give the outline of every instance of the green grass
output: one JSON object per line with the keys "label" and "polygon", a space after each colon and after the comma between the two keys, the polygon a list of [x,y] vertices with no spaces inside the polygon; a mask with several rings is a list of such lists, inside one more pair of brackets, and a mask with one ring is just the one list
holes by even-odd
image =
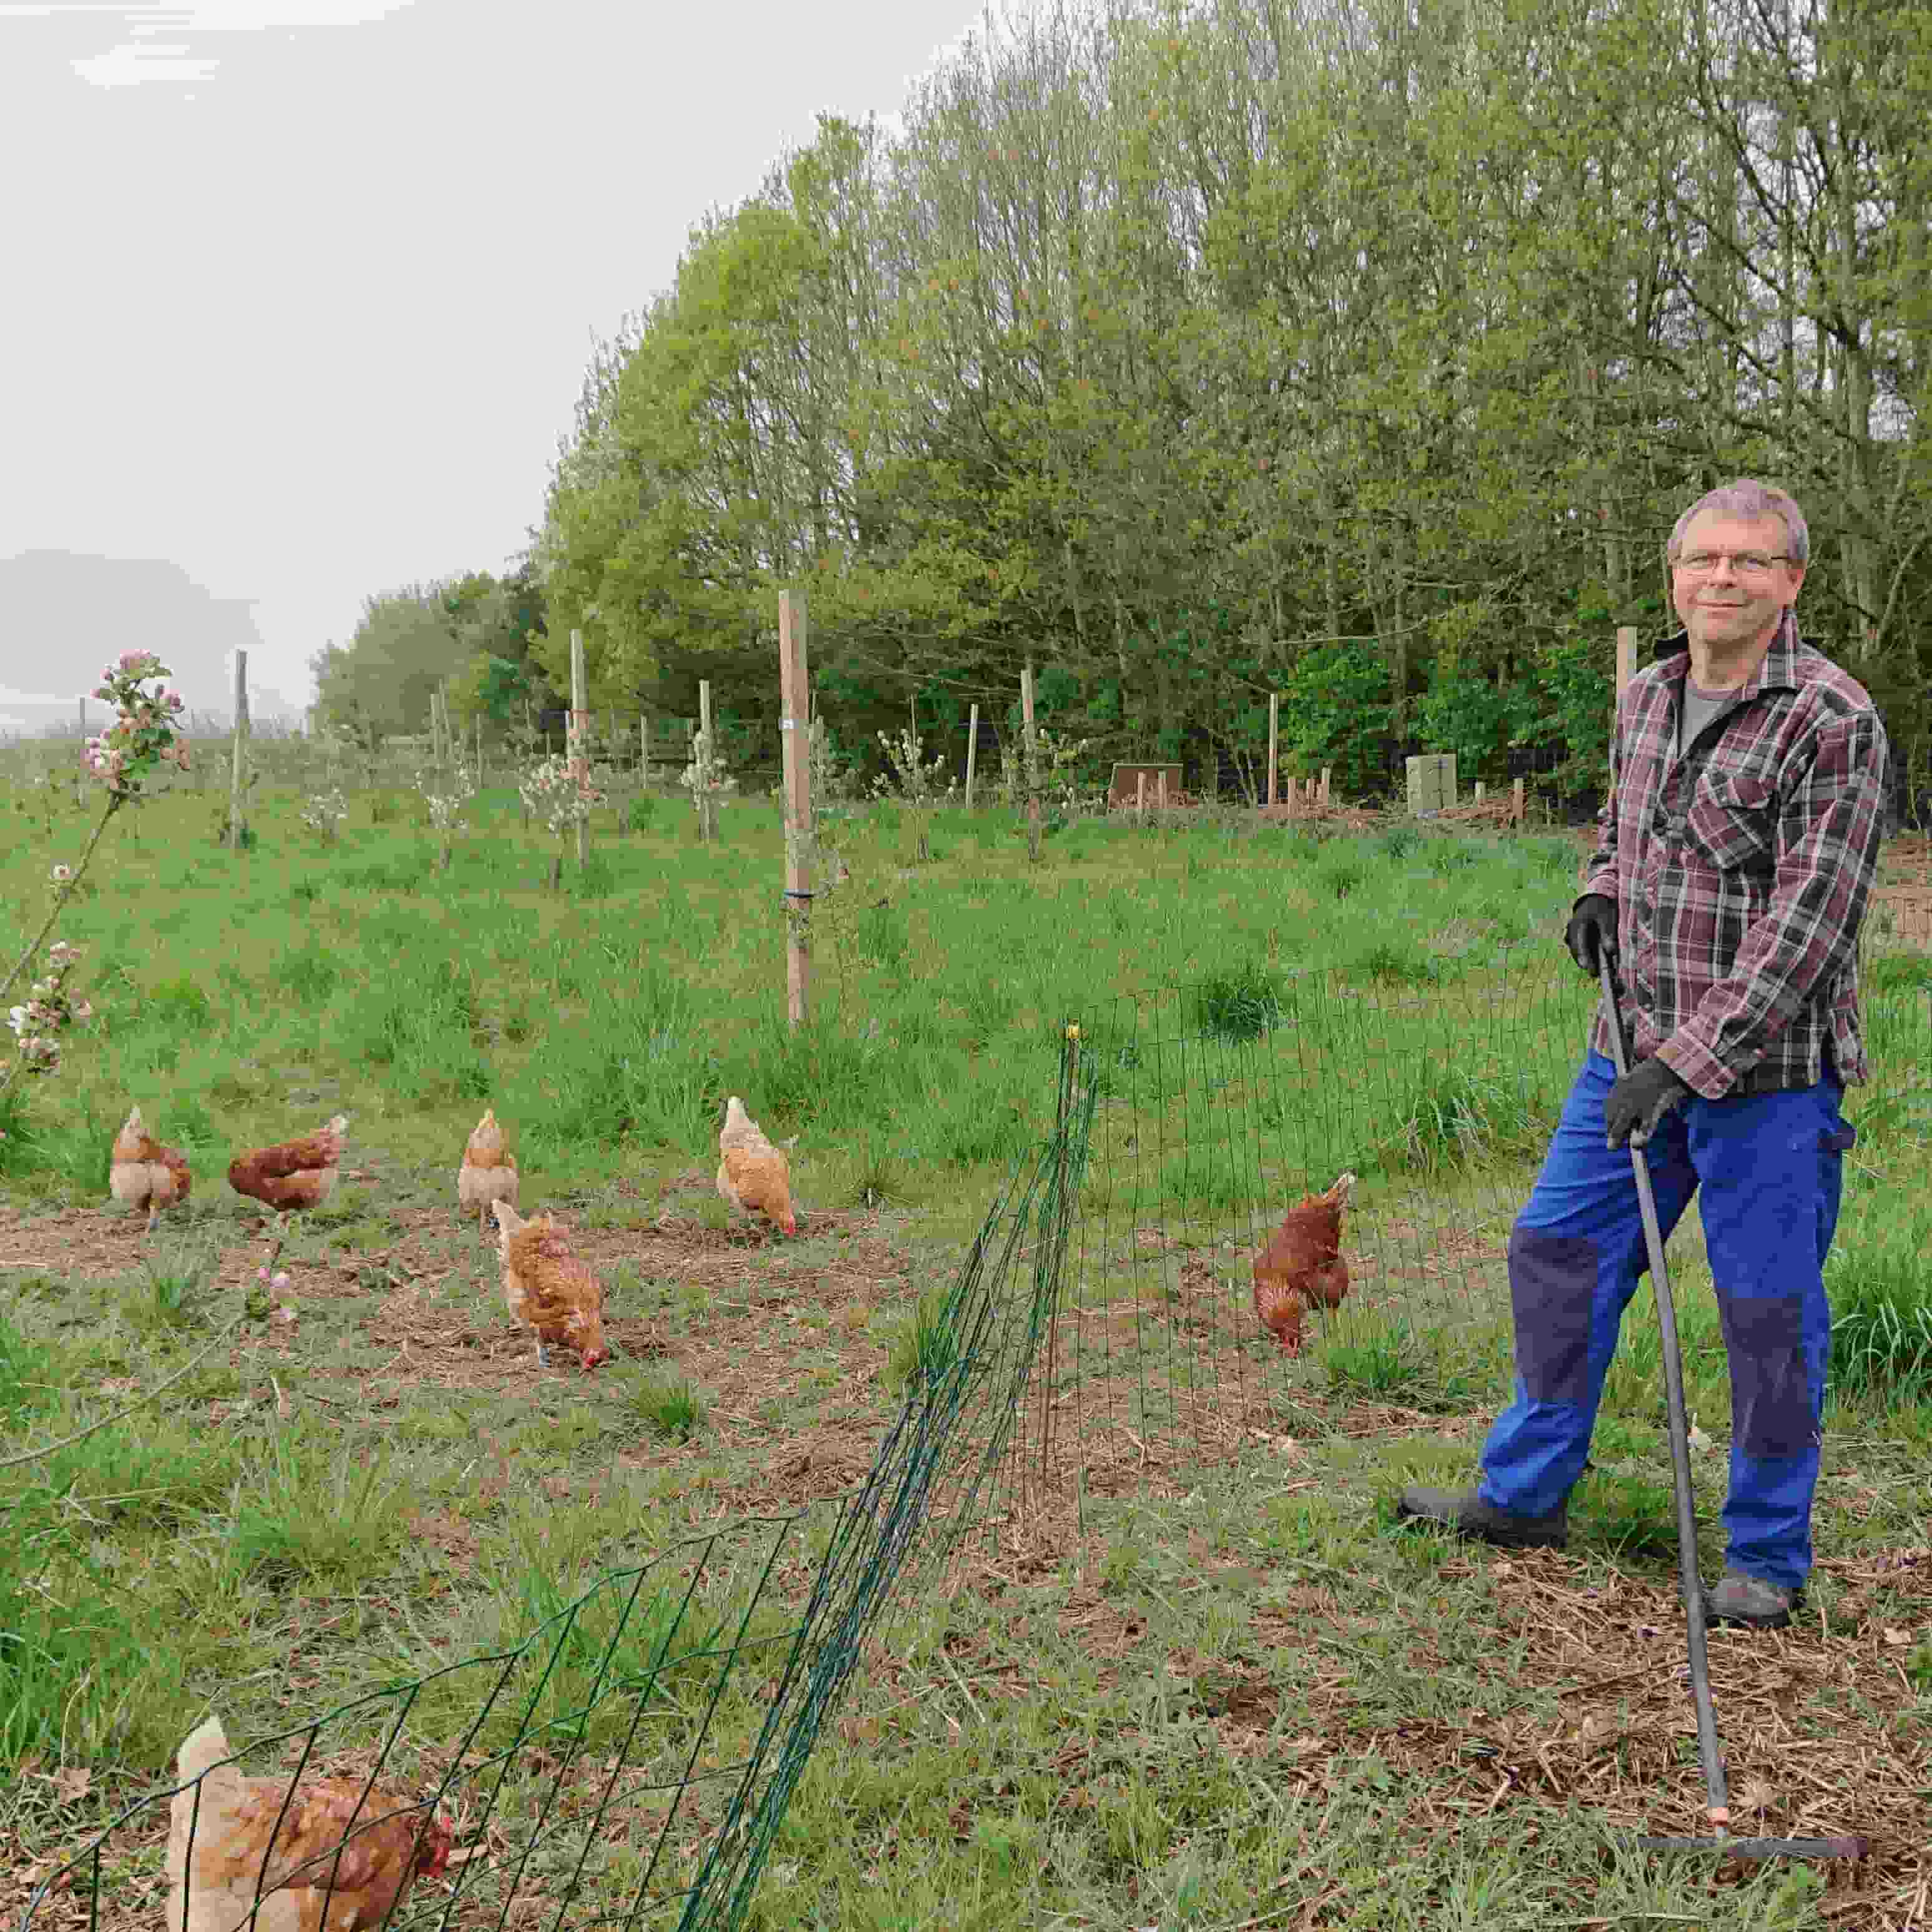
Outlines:
{"label": "green grass", "polygon": [[703,1423],[704,1409],[701,1394],[686,1378],[651,1377],[640,1384],[634,1399],[637,1413],[651,1428],[663,1436],[681,1440],[691,1437]]}
{"label": "green grass", "polygon": [[1834,1319],[1829,1384],[1835,1396],[1910,1406],[1932,1400],[1932,1202],[1918,1201],[1857,1204],[1842,1223],[1826,1268],[1826,1287]]}
{"label": "green grass", "polygon": [[[1697,1796],[1684,1739],[1654,1718],[1680,1703],[1675,1551],[1654,1311],[1646,1289],[1632,1305],[1573,1524],[1573,1550],[1507,1570],[1393,1520],[1403,1482],[1464,1480],[1510,1374],[1508,1302],[1494,1253],[1580,1050],[1588,989],[1560,953],[1576,848],[1570,840],[1468,841],[1400,826],[1370,838],[1255,834],[1232,818],[1186,831],[1078,823],[1030,865],[1004,814],[935,815],[932,857],[909,865],[910,832],[874,814],[842,824],[850,879],[820,910],[812,1020],[784,1023],[781,840],[776,810],[758,801],[724,814],[710,850],[681,800],[626,806],[628,830],[600,824],[593,874],[546,890],[551,842],[518,832],[514,800],[487,794],[446,874],[404,794],[360,796],[334,846],[295,824],[292,800],[260,788],[256,844],[238,856],[207,841],[210,800],[166,800],[118,825],[70,932],[102,1017],[56,1078],[0,1100],[0,1184],[8,1206],[93,1210],[129,1099],[190,1156],[196,1189],[188,1208],[110,1276],[0,1270],[0,1455],[106,1416],[181,1366],[238,1310],[215,1265],[255,1232],[222,1173],[231,1153],[351,1114],[350,1164],[376,1177],[288,1232],[298,1328],[286,1346],[220,1348],[124,1420],[8,1473],[0,1495],[0,1763],[91,1766],[96,1791],[76,1809],[34,1809],[37,1780],[0,1798],[29,1856],[150,1788],[188,1729],[218,1708],[233,1739],[290,1725],[382,1684],[497,1653],[561,1627],[590,1592],[548,1678],[520,1663],[485,1744],[533,1697],[551,1748],[631,1753],[674,1777],[716,1678],[697,1664],[665,1666],[670,1609],[653,1582],[628,1613],[598,1580],[743,1509],[783,1507],[728,1441],[876,1443],[905,1392],[955,1367],[938,1298],[1014,1155],[1050,1126],[1062,1029],[1078,1019],[1104,1087],[1074,1258],[1084,1334],[1114,1302],[1138,1304],[1145,1345],[1120,1421],[1146,1451],[1116,1486],[1092,1485],[1077,1538],[1070,1517],[1017,1520],[943,1601],[906,1606],[823,1738],[794,1796],[751,1922],[778,1929],[1312,1924],[1370,1928],[1675,1920],[1716,1927],[1816,1925],[1810,1874],[1645,1862],[1606,1836],[1604,1820],[1684,1816]],[[1797,1652],[1780,1682],[1779,1732],[1818,1754],[1850,1736],[1876,1763],[1923,1770],[1932,1676],[1919,1572],[1886,1564],[1922,1542],[1924,1457],[1932,1444],[1923,1261],[1930,1179],[1923,974],[1882,958],[1867,976],[1879,1079],[1851,1100],[1860,1137],[1832,1268],[1837,1334],[1811,1596],[1840,1648]],[[508,1124],[524,1170],[524,1204],[628,1246],[604,1271],[622,1319],[635,1324],[596,1376],[538,1376],[526,1336],[499,1382],[454,1389],[406,1352],[399,1306],[504,1330],[493,1261],[454,1222],[451,1172],[486,1100]],[[1255,1227],[1346,1166],[1363,1178],[1353,1252],[1377,1257],[1356,1296],[1311,1325],[1311,1346],[1283,1366],[1244,1316]],[[739,1237],[716,1273],[653,1259],[659,1192],[717,1243],[722,1204],[710,1192],[717,1112],[736,1091],[794,1154],[805,1238],[760,1245]],[[1694,1214],[1673,1239],[1689,1406],[1720,1446],[1729,1382]],[[80,821],[0,856],[0,942]],[[1190,1460],[1185,1400],[1212,1394],[1244,1419],[1238,1450]],[[412,1738],[454,1741],[477,1703],[460,1670],[424,1691]],[[754,1670],[720,1695],[712,1738],[722,1754],[756,1736],[764,1681]],[[736,1628],[755,1578],[726,1563],[680,1639]],[[1577,1740],[1579,1687],[1628,1675],[1592,1709],[1643,1726],[1594,1755]],[[775,1635],[810,1580],[810,1545],[776,1582],[749,1634]],[[1720,1448],[1697,1466],[1708,1574],[1720,1559]],[[586,1870],[620,1901],[635,1887],[634,1848],[614,1844]],[[1741,1714],[1728,1741],[1742,1774],[1780,1780]],[[899,1258],[861,1292],[840,1286],[867,1244],[893,1244]],[[728,1397],[720,1373],[757,1338],[758,1386]],[[1921,1868],[1872,1880],[1902,1919]],[[499,1813],[513,1831],[536,1787],[519,1773]],[[1246,1319],[1226,1346],[1181,1322]],[[1194,1258],[1214,1285],[1184,1298],[1178,1269]]]}

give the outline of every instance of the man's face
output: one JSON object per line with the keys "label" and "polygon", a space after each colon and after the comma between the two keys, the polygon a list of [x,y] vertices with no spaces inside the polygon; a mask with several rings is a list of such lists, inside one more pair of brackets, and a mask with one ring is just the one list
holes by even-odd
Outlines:
{"label": "man's face", "polygon": [[[1693,519],[1680,541],[1672,582],[1676,607],[1693,641],[1726,653],[1768,638],[1783,611],[1793,603],[1804,574],[1803,566],[1780,560],[1765,571],[1738,563],[1738,556],[1784,559],[1789,544],[1785,526],[1780,518],[1741,518],[1707,511]],[[1682,561],[1702,554],[1718,559],[1713,568],[1701,572],[1683,567]]]}

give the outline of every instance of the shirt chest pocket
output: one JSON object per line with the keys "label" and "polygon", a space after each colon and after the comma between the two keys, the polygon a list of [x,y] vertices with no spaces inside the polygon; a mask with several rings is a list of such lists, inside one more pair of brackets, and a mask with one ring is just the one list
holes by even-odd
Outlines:
{"label": "shirt chest pocket", "polygon": [[1777,808],[1775,788],[1767,778],[1748,772],[1711,771],[1701,777],[1685,822],[1690,844],[1706,862],[1721,870],[1769,871],[1775,847]]}

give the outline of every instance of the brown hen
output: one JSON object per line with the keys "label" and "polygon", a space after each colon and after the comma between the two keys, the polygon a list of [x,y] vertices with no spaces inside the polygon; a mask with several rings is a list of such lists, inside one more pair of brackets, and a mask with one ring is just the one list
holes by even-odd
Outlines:
{"label": "brown hen", "polygon": [[740,1213],[761,1212],[777,1228],[790,1235],[796,1234],[796,1221],[790,1194],[788,1160],[784,1148],[772,1143],[747,1112],[740,1097],[734,1095],[728,1100],[726,1117],[719,1136],[721,1162],[716,1177],[717,1191],[729,1207]]}
{"label": "brown hen", "polygon": [[134,1106],[115,1139],[110,1156],[110,1190],[116,1199],[148,1212],[147,1232],[154,1230],[161,1208],[188,1199],[193,1181],[188,1161],[178,1150],[161,1144],[147,1133],[138,1106]]}
{"label": "brown hen", "polygon": [[232,1161],[228,1171],[229,1184],[235,1190],[281,1211],[315,1206],[328,1198],[334,1188],[345,1143],[348,1116],[338,1114],[316,1133],[303,1138],[244,1153]]}
{"label": "brown hen", "polygon": [[500,1198],[492,1204],[497,1225],[504,1295],[512,1319],[531,1329],[538,1339],[538,1366],[549,1366],[548,1345],[556,1342],[576,1351],[585,1370],[593,1369],[608,1357],[602,1324],[603,1291],[599,1279],[588,1265],[571,1253],[566,1238],[548,1211],[522,1220],[509,1202]]}
{"label": "brown hen", "polygon": [[1345,1172],[1325,1193],[1305,1196],[1292,1207],[1253,1263],[1254,1304],[1257,1317],[1290,1354],[1299,1353],[1302,1343],[1305,1311],[1317,1303],[1331,1310],[1341,1304],[1349,1285],[1347,1265],[1340,1251],[1341,1222],[1357,1177]]}
{"label": "brown hen", "polygon": [[491,1108],[488,1109],[469,1137],[458,1177],[458,1202],[464,1212],[476,1211],[480,1237],[487,1239],[490,1204],[500,1198],[514,1208],[518,1198],[519,1177],[515,1157],[505,1149],[503,1134]]}
{"label": "brown hen", "polygon": [[291,1794],[286,1778],[245,1776],[226,1760],[230,1750],[219,1718],[210,1717],[184,1741],[178,1753],[178,1775],[188,1786],[172,1796],[166,1870],[170,1886],[167,1932],[235,1932],[252,1924],[255,1932],[354,1932],[382,1925],[418,1876],[434,1882],[446,1870],[452,1837],[448,1823],[420,1802],[368,1786],[362,1778],[305,1778]]}

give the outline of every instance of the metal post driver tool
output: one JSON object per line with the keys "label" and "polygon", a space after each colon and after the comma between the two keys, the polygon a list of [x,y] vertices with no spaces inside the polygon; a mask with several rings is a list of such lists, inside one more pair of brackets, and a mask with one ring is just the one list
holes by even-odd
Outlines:
{"label": "metal post driver tool", "polygon": [[[1692,1852],[1751,1860],[1786,1858],[1811,1860],[1862,1858],[1870,1850],[1868,1839],[1856,1835],[1798,1839],[1730,1837],[1726,1777],[1716,1727],[1708,1674],[1705,1600],[1700,1567],[1679,1346],[1662,1238],[1645,1149],[1634,1132],[1629,1145],[1658,1316],[1676,1496],[1681,1591],[1687,1619],[1690,1668],[1700,1755],[1707,1789],[1707,1816],[1715,1834],[1709,1838],[1637,1835],[1632,1842],[1645,1850]],[[1628,1071],[1628,1050],[1615,994],[1610,950],[1600,945],[1598,961],[1602,996],[1616,1070],[1619,1079]]]}

